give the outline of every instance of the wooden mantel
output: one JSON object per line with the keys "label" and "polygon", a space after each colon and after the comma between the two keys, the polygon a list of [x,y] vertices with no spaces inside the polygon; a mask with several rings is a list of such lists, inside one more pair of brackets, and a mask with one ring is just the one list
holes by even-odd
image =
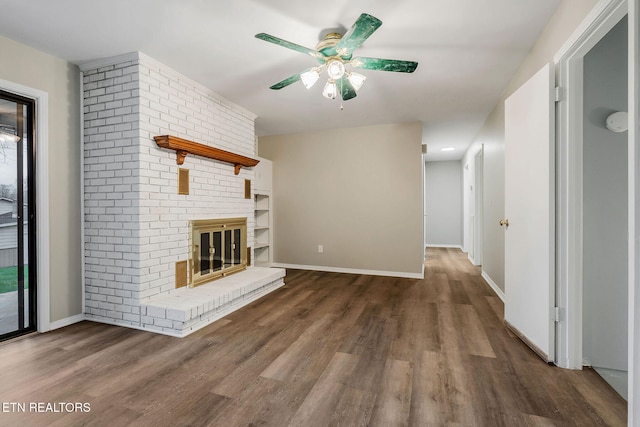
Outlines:
{"label": "wooden mantel", "polygon": [[187,140],[178,137],[167,135],[153,137],[158,147],[174,150],[176,151],[176,164],[182,165],[186,156],[191,154],[229,163],[234,164],[234,174],[238,176],[241,167],[252,167],[258,164],[259,160],[247,157],[223,150]]}

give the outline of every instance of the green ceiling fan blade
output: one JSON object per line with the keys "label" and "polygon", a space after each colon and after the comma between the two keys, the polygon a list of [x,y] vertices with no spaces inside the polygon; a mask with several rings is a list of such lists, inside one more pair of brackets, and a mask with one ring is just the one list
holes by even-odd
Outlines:
{"label": "green ceiling fan blade", "polygon": [[411,73],[414,72],[419,63],[411,61],[395,60],[376,58],[359,57],[351,60],[351,65],[355,68],[360,68],[373,70],[397,72]]}
{"label": "green ceiling fan blade", "polygon": [[309,68],[297,74],[291,76],[271,86],[270,85],[270,89],[277,90],[281,89],[294,83],[300,80],[300,76],[304,73],[313,69],[314,68]]}
{"label": "green ceiling fan blade", "polygon": [[346,75],[343,75],[340,80],[336,82],[336,83],[341,94],[343,100],[345,101],[356,97],[357,95],[356,91],[352,84],[348,80]]}
{"label": "green ceiling fan blade", "polygon": [[313,49],[308,48],[279,38],[265,33],[260,33],[255,35],[256,38],[290,49],[303,53],[307,54],[315,58],[320,59],[324,59],[324,55],[318,51]]}
{"label": "green ceiling fan blade", "polygon": [[351,55],[356,48],[357,48],[381,26],[382,22],[378,19],[368,14],[362,13],[350,29],[342,38],[335,48],[340,56],[346,56]]}

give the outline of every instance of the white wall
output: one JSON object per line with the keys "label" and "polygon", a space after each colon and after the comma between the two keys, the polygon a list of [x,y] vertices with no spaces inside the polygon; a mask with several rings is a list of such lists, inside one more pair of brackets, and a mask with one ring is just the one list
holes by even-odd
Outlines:
{"label": "white wall", "polygon": [[463,198],[462,191],[463,184],[462,179],[462,165],[460,161],[437,161],[433,162],[426,162],[425,177],[426,235],[427,246],[456,247],[462,247],[462,202]]}
{"label": "white wall", "polygon": [[[337,271],[367,272],[384,275],[422,277],[424,258],[423,218],[422,151],[421,145],[422,125],[418,122],[339,129],[328,128],[326,131],[259,137],[259,155],[273,161],[274,245],[274,265]],[[318,252],[318,245],[323,245],[323,253]]]}
{"label": "white wall", "polygon": [[553,60],[553,56],[571,35],[597,2],[597,0],[564,0],[559,6],[552,18],[539,37],[531,52],[524,58],[521,65],[465,154],[463,162],[479,150],[484,143],[484,157],[483,210],[484,214],[483,265],[483,272],[504,292],[504,230],[499,226],[499,222],[504,216],[505,208],[504,201],[505,181],[504,158],[504,100],[544,65]]}
{"label": "white wall", "polygon": [[627,326],[628,276],[627,271],[628,251],[627,200],[627,132],[613,133],[605,127],[606,117],[614,111],[627,111],[627,22],[626,18],[612,29],[584,58],[583,213],[583,356],[587,365],[627,371]]}
{"label": "white wall", "polygon": [[[0,36],[0,50],[3,58],[0,62],[0,79],[48,93],[48,144],[49,236],[49,272],[50,296],[49,319],[51,323],[82,314],[81,242],[81,198],[80,193],[81,181],[80,104],[79,71],[76,65]],[[46,273],[39,270],[40,277]]]}

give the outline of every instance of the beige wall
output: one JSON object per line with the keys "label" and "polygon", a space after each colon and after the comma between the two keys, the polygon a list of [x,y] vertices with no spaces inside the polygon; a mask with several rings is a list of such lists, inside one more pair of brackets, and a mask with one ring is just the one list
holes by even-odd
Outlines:
{"label": "beige wall", "polygon": [[504,216],[504,102],[506,98],[525,82],[546,63],[553,61],[553,56],[563,45],[596,4],[598,0],[563,0],[554,15],[539,37],[532,50],[524,60],[494,109],[490,114],[465,155],[463,163],[478,150],[480,144],[484,144],[484,215],[483,270],[504,292],[504,232],[498,223]]}
{"label": "beige wall", "polygon": [[50,225],[50,321],[52,322],[82,313],[81,255],[80,174],[81,145],[80,140],[79,71],[77,67],[65,61],[0,36],[0,50],[4,59],[0,63],[0,79],[19,84],[48,93],[49,126],[48,126]]}
{"label": "beige wall", "polygon": [[[274,263],[336,268],[418,274],[422,273],[423,256],[421,123],[407,123],[335,130],[331,129],[322,132],[264,137],[259,138],[259,155],[273,161],[274,226]],[[317,246],[324,245],[324,253],[318,253]]]}

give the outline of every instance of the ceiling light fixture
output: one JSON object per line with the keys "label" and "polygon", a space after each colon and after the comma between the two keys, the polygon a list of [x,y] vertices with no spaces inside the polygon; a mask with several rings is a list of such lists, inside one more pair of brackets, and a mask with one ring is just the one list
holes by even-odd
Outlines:
{"label": "ceiling light fixture", "polygon": [[365,79],[366,81],[366,76],[363,75],[355,72],[352,72],[347,74],[347,78],[356,91],[357,91],[361,88],[364,83]]}
{"label": "ceiling light fixture", "polygon": [[[326,65],[321,66],[300,74],[300,78],[307,89],[314,85],[318,79],[321,71],[326,68],[328,79],[323,91],[323,95],[329,99],[334,99],[340,94],[344,94],[345,87],[350,86],[353,97],[362,86],[367,76],[354,72],[347,72],[345,65],[350,62],[345,63],[341,58],[333,58],[327,61]],[[343,109],[342,103],[340,109]]]}
{"label": "ceiling light fixture", "polygon": [[323,96],[324,96],[329,99],[335,99],[337,95],[337,86],[335,82],[331,79],[329,79],[325,85],[323,91]]}
{"label": "ceiling light fixture", "polygon": [[322,67],[317,67],[310,70],[300,74],[300,78],[304,86],[308,89],[315,85],[319,78]]}
{"label": "ceiling light fixture", "polygon": [[327,73],[331,79],[335,80],[339,80],[345,73],[345,68],[344,63],[340,60],[334,59],[327,62]]}
{"label": "ceiling light fixture", "polygon": [[455,151],[455,147],[446,147],[441,149],[442,152],[448,152]]}

